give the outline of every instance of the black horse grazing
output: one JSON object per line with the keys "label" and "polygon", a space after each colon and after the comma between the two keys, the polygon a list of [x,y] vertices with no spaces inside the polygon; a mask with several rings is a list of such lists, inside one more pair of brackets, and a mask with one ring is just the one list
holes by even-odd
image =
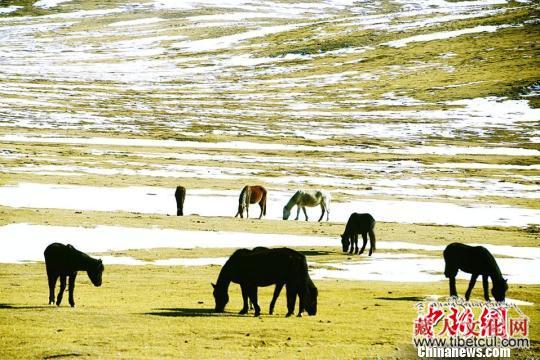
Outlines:
{"label": "black horse grazing", "polygon": [[257,251],[241,249],[234,252],[222,268],[218,277],[217,283],[212,285],[214,289],[215,307],[215,312],[223,312],[229,300],[228,289],[230,282],[240,283],[244,304],[240,314],[248,313],[247,301],[248,297],[255,307],[255,316],[260,316],[260,309],[257,299],[257,287],[276,284],[276,288],[272,302],[272,310],[278,295],[284,285],[286,286],[288,311],[286,317],[291,316],[294,312],[297,294],[300,298],[299,317],[305,309],[311,315],[315,315],[317,310],[317,289],[309,277],[307,264],[305,256],[294,250],[288,248],[266,249],[260,247]]}
{"label": "black horse grazing", "polygon": [[[366,213],[358,214],[360,213],[352,213],[350,216],[346,225],[344,233],[341,235],[341,239],[343,252],[347,252],[350,246],[349,254],[355,253],[356,254],[361,254],[363,253],[367,243],[367,237],[369,233],[370,245],[369,256],[371,256],[376,247],[376,239],[374,230],[375,224],[375,219],[370,214]],[[358,234],[361,234],[363,239],[363,245],[360,252],[358,248]]]}
{"label": "black horse grazing", "polygon": [[482,275],[483,281],[484,299],[489,302],[488,281],[488,277],[491,277],[493,285],[491,292],[496,301],[504,301],[506,292],[508,288],[507,280],[502,277],[501,272],[495,259],[487,249],[481,246],[474,247],[459,243],[452,243],[446,247],[443,253],[445,264],[445,275],[449,280],[451,296],[457,296],[455,282],[455,278],[459,269],[472,275],[468,288],[465,294],[465,299],[468,300],[476,282],[477,276]]}
{"label": "black horse grazing", "polygon": [[60,277],[60,289],[56,301],[56,305],[60,306],[66,285],[66,277],[69,277],[69,302],[72,308],[75,306],[73,295],[77,271],[86,271],[92,283],[97,287],[101,286],[102,282],[102,275],[104,268],[102,261],[95,259],[76,249],[71,245],[66,245],[58,243],[51,243],[45,250],[44,254],[49,287],[49,304],[54,304],[55,299],[54,290],[58,278]]}
{"label": "black horse grazing", "polygon": [[182,186],[177,186],[175,193],[175,197],[177,206],[177,216],[183,216],[183,210],[184,202],[186,194],[186,188]]}

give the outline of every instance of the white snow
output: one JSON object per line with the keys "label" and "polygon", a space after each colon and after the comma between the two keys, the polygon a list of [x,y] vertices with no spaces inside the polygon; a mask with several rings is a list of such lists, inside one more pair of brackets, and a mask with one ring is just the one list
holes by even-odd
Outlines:
{"label": "white snow", "polygon": [[488,32],[494,32],[498,30],[502,26],[475,26],[477,27],[458,30],[441,32],[432,33],[419,35],[383,43],[383,45],[394,47],[402,47],[412,42],[424,42],[428,41],[437,40],[447,39],[467,34],[475,33]]}

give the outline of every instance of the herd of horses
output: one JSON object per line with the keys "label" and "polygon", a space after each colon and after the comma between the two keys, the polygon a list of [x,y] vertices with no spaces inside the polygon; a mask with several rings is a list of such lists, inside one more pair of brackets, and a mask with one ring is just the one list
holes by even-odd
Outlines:
{"label": "herd of horses", "polygon": [[[216,282],[212,284],[215,303],[215,312],[224,312],[229,299],[228,289],[231,282],[239,284],[241,289],[243,304],[240,314],[246,314],[249,310],[248,302],[253,306],[256,317],[261,313],[257,295],[258,287],[276,285],[268,313],[273,314],[276,301],[282,289],[286,286],[287,306],[287,317],[294,313],[296,298],[299,298],[298,317],[305,311],[310,315],[316,315],[318,290],[310,277],[305,255],[291,248],[273,248],[257,247],[253,249],[238,249],[233,253],[222,267]],[[507,282],[503,277],[495,259],[487,249],[481,246],[470,246],[459,243],[452,243],[446,247],[443,253],[445,264],[444,275],[449,278],[450,296],[457,296],[455,278],[459,270],[472,274],[465,298],[469,299],[477,278],[482,275],[485,301],[489,301],[488,279],[491,278],[493,284],[491,294],[497,302],[504,301],[508,287]],[[69,245],[53,243],[46,248],[44,254],[49,287],[49,304],[55,304],[54,288],[60,277],[60,289],[56,299],[56,305],[60,306],[66,285],[66,279],[69,278],[69,302],[72,307],[75,305],[73,293],[77,271],[86,271],[92,283],[96,286],[101,286],[104,267],[101,260],[95,259]],[[376,250],[375,219],[369,213],[351,213],[341,237],[342,251],[351,254],[363,254],[369,237],[370,242],[369,257]],[[302,208],[307,221],[305,207],[322,206],[321,222],[325,212],[329,220],[330,195],[319,191],[308,191],[298,190],[283,208],[283,219],[287,220],[294,205],[298,207],[296,220]],[[259,219],[266,214],[267,191],[261,186],[245,186],[240,193],[237,216],[243,217],[243,212],[249,217],[249,204],[259,204],[261,211]],[[182,216],[186,191],[184,187],[178,186],[175,192],[177,203],[177,215]],[[363,237],[363,246],[359,250],[358,243],[358,234]]]}
{"label": "herd of horses", "polygon": [[[297,205],[297,214],[295,220],[299,220],[300,210],[304,210],[305,220],[308,221],[308,216],[306,211],[306,207],[312,207],[321,206],[322,213],[318,221],[321,221],[326,213],[326,218],[329,222],[330,206],[331,197],[329,193],[318,190],[298,190],[294,194],[283,208],[283,220],[288,220],[292,208]],[[246,218],[249,218],[249,206],[255,204],[259,204],[260,210],[259,220],[266,215],[267,191],[263,186],[255,185],[254,186],[246,185],[241,191],[239,198],[238,209],[235,217],[244,217],[244,211],[246,214]],[[177,206],[177,216],[183,216],[183,211],[186,194],[186,188],[182,186],[177,186],[175,193],[175,198]]]}

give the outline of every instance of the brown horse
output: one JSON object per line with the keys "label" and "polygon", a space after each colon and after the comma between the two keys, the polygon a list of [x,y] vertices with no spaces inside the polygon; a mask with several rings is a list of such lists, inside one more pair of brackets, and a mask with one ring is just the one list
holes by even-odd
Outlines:
{"label": "brown horse", "polygon": [[259,220],[264,215],[266,215],[266,207],[267,191],[264,187],[260,186],[252,186],[246,185],[242,190],[239,199],[238,211],[235,217],[239,216],[243,218],[244,209],[246,212],[246,217],[249,218],[249,205],[258,203],[261,209]]}
{"label": "brown horse", "polygon": [[177,186],[175,193],[175,197],[177,205],[177,216],[183,216],[183,208],[186,192],[186,188],[182,186]]}

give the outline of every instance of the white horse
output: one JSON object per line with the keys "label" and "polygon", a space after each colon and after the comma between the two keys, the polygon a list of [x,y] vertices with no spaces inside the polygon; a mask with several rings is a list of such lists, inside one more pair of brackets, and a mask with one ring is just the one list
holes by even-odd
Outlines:
{"label": "white horse", "polygon": [[289,218],[291,210],[296,204],[297,208],[297,215],[295,220],[299,220],[300,210],[301,208],[304,213],[306,222],[308,219],[307,213],[305,207],[314,207],[320,205],[322,210],[322,213],[318,221],[321,221],[326,211],[327,217],[327,222],[329,219],[330,207],[330,203],[331,199],[330,194],[325,192],[319,191],[310,191],[298,190],[291,198],[288,203],[284,206],[283,211],[283,220],[287,220]]}

